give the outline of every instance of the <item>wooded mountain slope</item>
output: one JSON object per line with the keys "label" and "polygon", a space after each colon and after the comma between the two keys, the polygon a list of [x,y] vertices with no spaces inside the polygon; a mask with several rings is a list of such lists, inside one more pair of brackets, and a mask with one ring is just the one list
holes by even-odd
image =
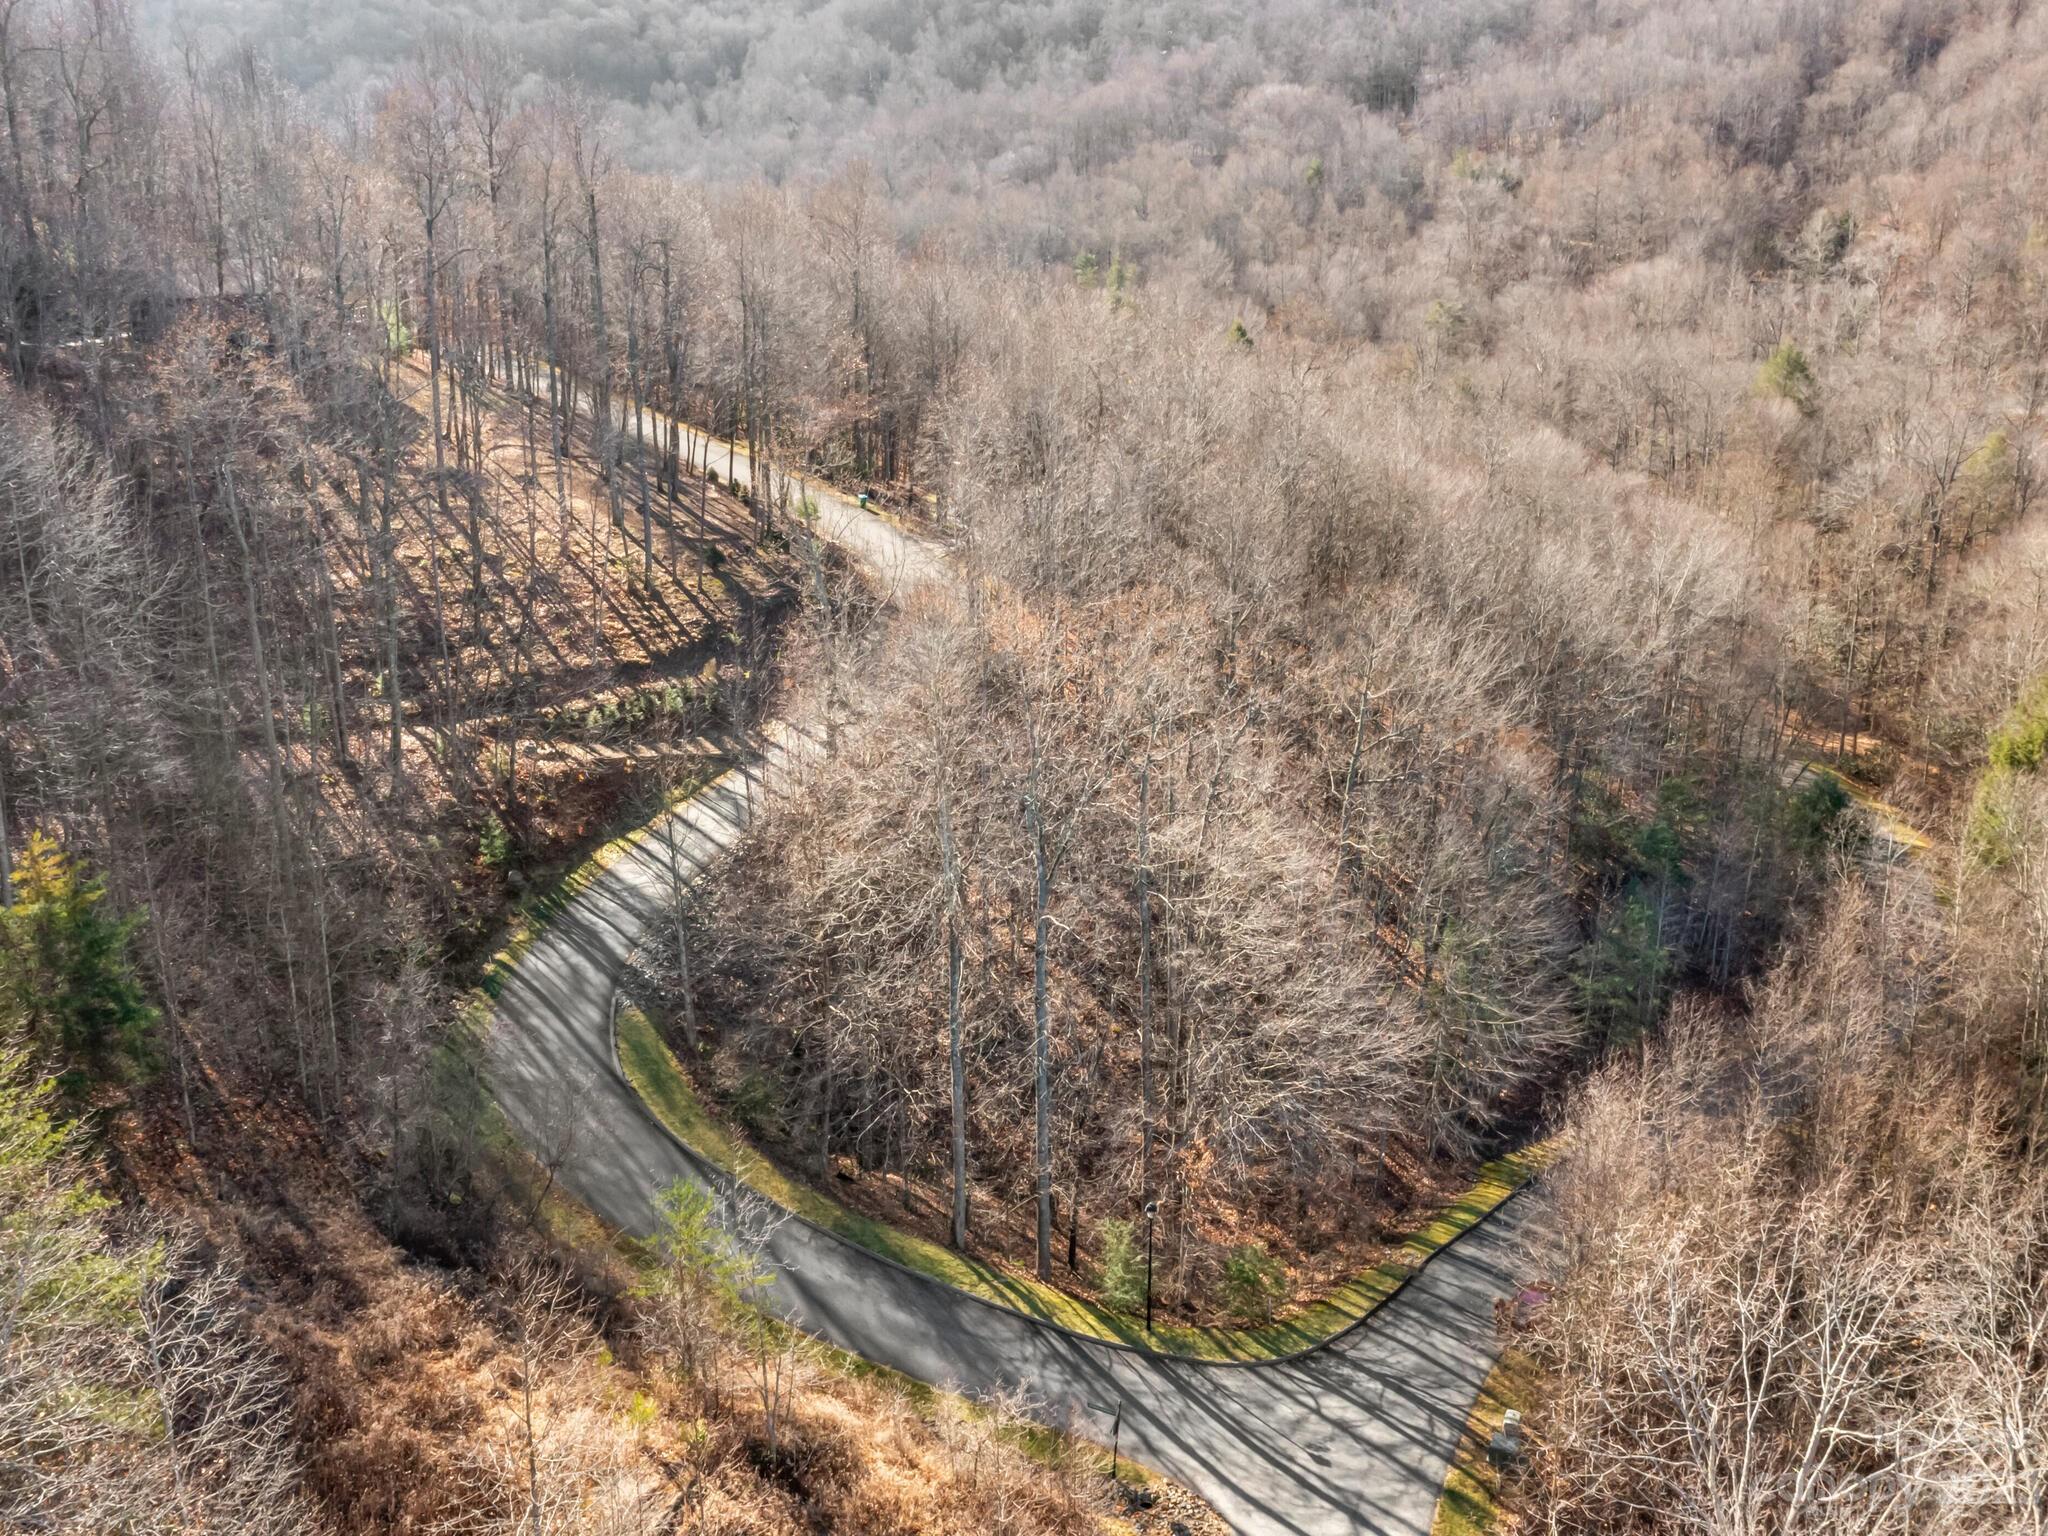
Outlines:
{"label": "wooded mountain slope", "polygon": [[[1535,1127],[1561,1099],[1588,1150],[1566,1181],[1563,1297],[1541,1341],[1557,1406],[1529,1493],[1575,1530],[1633,1520],[1770,1531],[2026,1518],[2041,1435],[2036,1150],[2048,1015],[2039,828],[2048,559],[2037,499],[2048,294],[2042,191],[2048,16],[2025,2],[1268,7],[1240,33],[1216,7],[920,5],[476,12],[485,29],[381,32],[366,10],[190,12],[188,34],[104,0],[0,0],[0,345],[1,844],[22,876],[1,969],[18,1077],[60,1077],[57,1119],[94,1118],[118,1221],[22,1087],[26,1192],[134,1340],[163,1295],[125,1222],[175,1209],[208,1234],[199,1269],[253,1277],[230,1331],[276,1358],[280,1519],[422,1529],[450,1512],[348,1501],[395,1465],[464,1455],[477,1418],[331,1473],[360,1422],[310,1390],[330,1368],[289,1315],[367,1326],[403,1252],[441,1267],[419,1311],[521,1348],[509,1285],[551,1217],[494,1145],[465,1030],[484,957],[573,856],[712,765],[780,683],[829,722],[834,750],[690,912],[717,1092],[805,1169],[973,1188],[1034,1228],[1026,1261],[1051,1270],[1056,1201],[1073,1255],[1159,1196],[1175,1303],[1200,1310],[1254,1242],[1302,1263],[1387,1182]],[[888,622],[809,542],[803,484],[831,476],[952,540],[959,583]],[[664,1433],[706,1406],[705,1462],[794,1525],[858,1480],[780,1459],[774,1393],[752,1417],[686,1370]],[[1749,1414],[1672,1389],[1671,1341],[1717,1336],[1722,1279],[1776,1284],[1764,1345],[1813,1367]],[[1935,834],[1925,890],[1859,858],[1860,813],[1817,761],[1837,761]],[[63,1439],[37,1441],[8,1497],[38,1519],[102,1465]],[[1838,1375],[1807,1297],[1853,1280],[1863,1374]],[[628,1336],[629,1299],[587,1274],[574,1307],[590,1361]],[[667,1450],[563,1484],[694,1488]],[[367,1404],[407,1350],[342,1344]],[[657,411],[730,433],[751,456],[704,459]],[[502,1469],[481,1508],[514,1523],[539,1496]],[[144,1391],[132,1355],[93,1356],[78,1381]],[[1954,1327],[1904,1306],[1936,1265]],[[1729,1502],[1726,1469],[1763,1456],[1779,1477]],[[1641,1389],[1624,1412],[1598,1395],[1603,1361]],[[997,1497],[962,1473],[959,1524]],[[1742,1435],[1688,1436],[1697,1402]],[[1696,1300],[1651,1330],[1644,1297]]]}

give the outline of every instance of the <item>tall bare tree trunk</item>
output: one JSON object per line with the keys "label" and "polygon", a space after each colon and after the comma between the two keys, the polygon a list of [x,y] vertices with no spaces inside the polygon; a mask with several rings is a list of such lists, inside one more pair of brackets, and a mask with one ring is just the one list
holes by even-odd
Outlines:
{"label": "tall bare tree trunk", "polygon": [[403,793],[403,702],[400,673],[396,584],[396,543],[393,525],[396,471],[396,442],[391,420],[391,406],[388,397],[379,402],[384,452],[383,480],[379,514],[380,595],[385,629],[386,669],[389,717],[389,755],[390,795],[395,802]]}
{"label": "tall bare tree trunk", "polygon": [[939,791],[938,826],[947,887],[948,1013],[951,1104],[952,1202],[952,1244],[957,1250],[966,1248],[968,1227],[968,1194],[966,1180],[966,1094],[962,1007],[963,946],[960,929],[961,875],[952,827],[950,790],[942,767]]}
{"label": "tall bare tree trunk", "polygon": [[1050,1030],[1049,1012],[1050,870],[1043,811],[1040,795],[1038,752],[1035,739],[1027,799],[1034,851],[1034,999],[1035,1119],[1034,1163],[1036,1183],[1036,1273],[1041,1280],[1051,1279],[1052,1193]]}
{"label": "tall bare tree trunk", "polygon": [[1153,965],[1150,896],[1151,874],[1149,862],[1149,761],[1140,767],[1139,783],[1138,858],[1137,904],[1139,921],[1140,955],[1141,1187],[1144,1199],[1150,1200],[1153,1191],[1152,1162],[1154,1088],[1152,1062],[1152,979]]}

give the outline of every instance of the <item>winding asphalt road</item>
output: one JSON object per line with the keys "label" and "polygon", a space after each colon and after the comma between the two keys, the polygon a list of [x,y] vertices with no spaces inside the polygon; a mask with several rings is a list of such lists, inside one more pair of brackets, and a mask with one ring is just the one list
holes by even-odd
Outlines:
{"label": "winding asphalt road", "polygon": [[[1435,1259],[1386,1306],[1331,1345],[1289,1362],[1238,1366],[1164,1360],[1068,1334],[921,1276],[797,1220],[783,1223],[769,1243],[777,1273],[770,1304],[807,1332],[921,1380],[977,1394],[1022,1389],[1041,1418],[1105,1443],[1120,1404],[1122,1448],[1205,1497],[1239,1533],[1425,1535],[1464,1421],[1497,1352],[1491,1302],[1513,1288],[1534,1199],[1522,1196]],[[559,914],[518,963],[501,992],[487,1047],[490,1079],[516,1132],[555,1163],[567,1189],[617,1226],[642,1235],[656,1228],[653,1194],[681,1177],[705,1182],[711,1174],[654,1120],[618,1071],[611,1038],[617,983],[647,927],[665,914],[675,863],[693,875],[743,835],[754,813],[817,742],[786,722],[768,730],[755,753],[663,818]],[[933,578],[945,567],[937,550],[830,494],[819,494],[821,532],[898,590]]]}

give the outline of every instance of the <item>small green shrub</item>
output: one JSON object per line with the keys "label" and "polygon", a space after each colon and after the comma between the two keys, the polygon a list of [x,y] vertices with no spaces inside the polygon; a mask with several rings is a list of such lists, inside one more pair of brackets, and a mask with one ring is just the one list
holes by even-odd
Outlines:
{"label": "small green shrub", "polygon": [[1284,1268],[1258,1244],[1244,1244],[1232,1249],[1223,1266],[1222,1289],[1224,1305],[1234,1319],[1247,1324],[1269,1323],[1286,1297],[1287,1284]]}
{"label": "small green shrub", "polygon": [[1112,1219],[1102,1223],[1102,1257],[1098,1286],[1103,1302],[1115,1311],[1134,1313],[1142,1308],[1145,1298],[1145,1277],[1143,1261],[1134,1238],[1132,1222]]}
{"label": "small green shrub", "polygon": [[1825,219],[1820,231],[1820,251],[1827,264],[1831,267],[1840,263],[1854,240],[1857,230],[1857,223],[1853,213],[1845,211]]}
{"label": "small green shrub", "polygon": [[1995,868],[2009,864],[2014,854],[2014,831],[2011,805],[2012,773],[1993,767],[1984,773],[1975,788],[1965,834],[1965,844],[1970,854],[1983,865]]}
{"label": "small green shrub", "polygon": [[1783,814],[1786,836],[1792,847],[1804,853],[1817,853],[1832,842],[1841,818],[1854,802],[1846,786],[1831,773],[1815,772],[1786,800]]}
{"label": "small green shrub", "polygon": [[2004,430],[1993,429],[1963,463],[1962,472],[1966,478],[1977,478],[2010,475],[2012,457],[2010,437]]}
{"label": "small green shrub", "polygon": [[1993,868],[2008,863],[2013,855],[2012,797],[2018,778],[2041,772],[2048,759],[2048,678],[2039,679],[2028,689],[1988,739],[1988,766],[1977,784],[1966,832],[1966,843],[1972,855]]}
{"label": "small green shrub", "polygon": [[730,1105],[733,1116],[752,1133],[763,1136],[773,1135],[779,1130],[781,1118],[781,1094],[773,1079],[758,1071],[749,1071],[735,1089]]}
{"label": "small green shrub", "polygon": [[1113,253],[1107,276],[1107,287],[1111,295],[1113,308],[1122,308],[1127,301],[1125,297],[1127,291],[1136,286],[1139,274],[1135,264],[1125,260],[1120,253]]}
{"label": "small green shrub", "polygon": [[494,812],[486,817],[479,836],[479,860],[485,867],[496,870],[504,868],[510,861],[513,849],[512,836]]}
{"label": "small green shrub", "polygon": [[2034,683],[1993,734],[1989,746],[1989,760],[1994,767],[2010,772],[2037,773],[2048,758],[2048,677]]}
{"label": "small green shrub", "polygon": [[397,305],[387,302],[380,302],[378,307],[386,348],[392,358],[401,358],[410,354],[414,346],[414,334],[411,328],[404,320]]}
{"label": "small green shrub", "polygon": [[1789,339],[1779,344],[1760,367],[1753,384],[1753,391],[1760,396],[1789,400],[1804,413],[1814,410],[1817,387],[1817,379],[1803,350]]}
{"label": "small green shrub", "polygon": [[1835,270],[1846,255],[1857,233],[1857,222],[1852,212],[1836,213],[1823,208],[1815,211],[1801,231],[1791,250],[1792,258],[1811,271],[1824,273]]}
{"label": "small green shrub", "polygon": [[1432,300],[1425,313],[1424,322],[1430,336],[1445,355],[1457,355],[1467,351],[1473,330],[1471,313],[1465,303],[1458,299],[1440,299]]}

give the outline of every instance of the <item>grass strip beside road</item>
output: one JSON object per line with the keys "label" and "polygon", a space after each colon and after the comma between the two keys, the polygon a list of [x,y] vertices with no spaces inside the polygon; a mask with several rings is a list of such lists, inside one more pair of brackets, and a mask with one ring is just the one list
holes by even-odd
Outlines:
{"label": "grass strip beside road", "polygon": [[1540,1374],[1532,1357],[1512,1343],[1505,1348],[1481,1388],[1450,1466],[1432,1523],[1431,1536],[1488,1536],[1500,1527],[1501,1472],[1488,1459],[1488,1447],[1507,1410],[1518,1409],[1526,1414],[1534,1403]]}
{"label": "grass strip beside road", "polygon": [[1542,1143],[1486,1164],[1470,1191],[1398,1245],[1385,1260],[1290,1316],[1261,1326],[1243,1328],[1174,1324],[1155,1327],[1149,1338],[1140,1321],[862,1214],[786,1174],[722,1125],[705,1107],[651,1019],[634,1007],[623,1007],[617,1018],[618,1056],[636,1093],[669,1130],[697,1154],[786,1209],[870,1251],[971,1294],[1090,1337],[1195,1359],[1252,1361],[1276,1359],[1312,1347],[1360,1321],[1394,1294],[1429,1258],[1490,1214],[1551,1157],[1552,1143]]}
{"label": "grass strip beside road", "polygon": [[664,793],[650,816],[643,803],[629,829],[606,840],[544,891],[513,908],[501,943],[486,961],[464,1011],[481,1023],[521,959],[554,920],[575,898],[628,852],[651,835],[661,818],[678,810],[731,765],[724,753],[713,753],[694,761],[681,779]]}

